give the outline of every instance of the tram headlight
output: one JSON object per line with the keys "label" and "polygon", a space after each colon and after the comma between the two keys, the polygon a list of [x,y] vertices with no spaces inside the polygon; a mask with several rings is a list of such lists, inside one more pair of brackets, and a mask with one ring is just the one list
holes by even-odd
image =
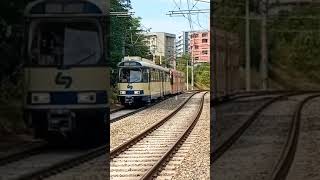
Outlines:
{"label": "tram headlight", "polygon": [[50,103],[50,94],[48,93],[32,93],[31,98],[32,105],[33,104],[45,104]]}
{"label": "tram headlight", "polygon": [[78,103],[95,103],[96,101],[96,93],[78,93]]}
{"label": "tram headlight", "polygon": [[135,96],[136,95],[140,95],[142,93],[139,91],[134,91]]}
{"label": "tram headlight", "polygon": [[125,95],[126,93],[126,91],[120,91],[120,93],[119,91],[120,95]]}

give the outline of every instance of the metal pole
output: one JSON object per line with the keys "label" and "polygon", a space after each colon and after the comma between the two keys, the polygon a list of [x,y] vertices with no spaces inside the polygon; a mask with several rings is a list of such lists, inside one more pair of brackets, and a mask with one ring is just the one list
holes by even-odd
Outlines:
{"label": "metal pole", "polygon": [[187,85],[187,92],[189,89],[189,76],[188,78],[189,74],[189,71],[188,66],[189,68],[188,64],[189,66],[189,59],[187,59],[187,75],[186,79]]}
{"label": "metal pole", "polygon": [[262,15],[261,30],[261,53],[260,70],[262,82],[262,90],[266,90],[268,85],[267,83],[268,77],[268,72],[267,66],[268,62],[268,58],[267,39],[267,8],[268,0],[266,0],[262,2],[261,11]]}
{"label": "metal pole", "polygon": [[251,71],[250,66],[250,28],[249,9],[249,0],[246,0],[246,91],[250,91],[251,87],[250,72]]}
{"label": "metal pole", "polygon": [[194,60],[193,53],[193,49],[192,47],[191,60],[191,64],[192,62],[191,66],[192,70],[191,68],[191,87],[193,91],[194,89]]}

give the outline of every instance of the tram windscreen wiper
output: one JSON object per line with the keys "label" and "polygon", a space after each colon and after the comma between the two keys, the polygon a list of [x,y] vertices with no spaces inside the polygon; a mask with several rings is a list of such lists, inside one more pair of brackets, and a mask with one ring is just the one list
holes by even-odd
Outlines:
{"label": "tram windscreen wiper", "polygon": [[80,62],[75,63],[75,65],[78,65],[84,62],[89,59],[97,53],[95,52],[93,52],[93,53],[84,58],[79,61]]}
{"label": "tram windscreen wiper", "polygon": [[132,83],[141,82],[141,79],[139,80],[140,79],[133,81],[129,82]]}

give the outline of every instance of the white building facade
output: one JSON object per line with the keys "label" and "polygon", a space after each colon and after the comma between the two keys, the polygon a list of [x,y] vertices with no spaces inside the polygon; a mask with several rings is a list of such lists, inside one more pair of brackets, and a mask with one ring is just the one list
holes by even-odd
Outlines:
{"label": "white building facade", "polygon": [[177,57],[181,57],[185,54],[189,53],[190,34],[190,32],[188,31],[183,31],[182,33],[178,34],[176,41],[176,55]]}
{"label": "white building facade", "polygon": [[163,32],[151,32],[146,34],[145,33],[147,42],[146,43],[149,48],[150,52],[156,57],[160,57],[161,60],[169,60],[171,65],[175,60],[175,42],[176,36],[177,35]]}

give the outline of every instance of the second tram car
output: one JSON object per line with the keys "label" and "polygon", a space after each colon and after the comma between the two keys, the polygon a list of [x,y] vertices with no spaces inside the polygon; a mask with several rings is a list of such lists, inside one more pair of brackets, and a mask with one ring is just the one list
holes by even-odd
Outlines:
{"label": "second tram car", "polygon": [[[212,82],[211,80],[213,90],[217,91],[211,97],[212,100],[219,100],[223,99],[228,98],[228,96],[241,90],[240,83],[240,54],[241,52],[239,39],[236,34],[231,33],[224,31],[216,29],[216,48],[215,52],[217,52],[216,66],[214,69],[216,70],[216,76]],[[216,82],[214,85],[214,80]]]}
{"label": "second tram car", "polygon": [[138,105],[146,103],[150,103],[152,101],[163,97],[169,95],[173,94],[182,93],[184,89],[184,74],[181,72],[175,70],[162,67],[157,65],[153,62],[147,59],[139,57],[132,57],[128,56],[130,57],[125,57],[123,61],[118,64],[119,72],[118,88],[119,92],[118,97],[119,101],[125,106]]}

